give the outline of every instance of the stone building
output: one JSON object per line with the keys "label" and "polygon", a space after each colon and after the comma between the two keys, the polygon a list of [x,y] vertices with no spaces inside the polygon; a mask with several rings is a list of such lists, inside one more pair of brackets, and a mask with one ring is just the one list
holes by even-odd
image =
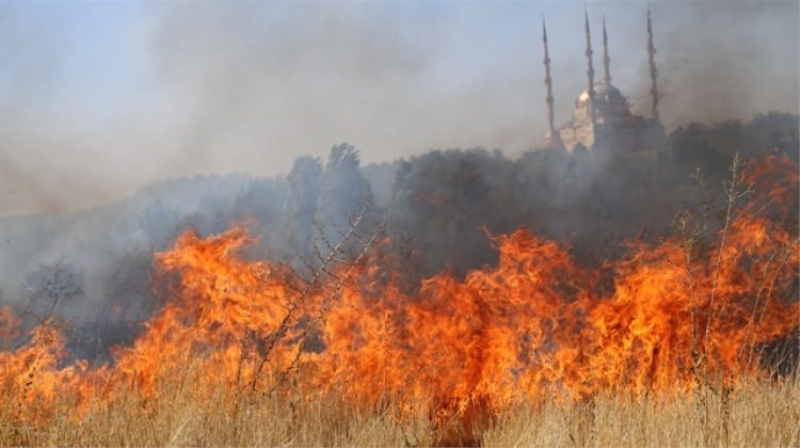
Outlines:
{"label": "stone building", "polygon": [[547,43],[546,29],[543,22],[545,81],[547,89],[548,132],[545,138],[545,147],[563,148],[570,152],[581,146],[592,152],[601,151],[629,152],[651,148],[663,139],[665,134],[664,128],[658,117],[658,106],[657,73],[654,59],[655,49],[653,45],[651,20],[648,10],[647,23],[649,65],[651,81],[651,91],[653,106],[651,116],[647,117],[632,114],[629,109],[627,100],[620,90],[611,83],[610,64],[606,26],[603,20],[603,46],[604,82],[595,83],[588,15],[585,15],[586,51],[588,66],[588,87],[577,97],[572,120],[558,129],[554,127],[553,112],[552,79],[550,75],[550,61]]}

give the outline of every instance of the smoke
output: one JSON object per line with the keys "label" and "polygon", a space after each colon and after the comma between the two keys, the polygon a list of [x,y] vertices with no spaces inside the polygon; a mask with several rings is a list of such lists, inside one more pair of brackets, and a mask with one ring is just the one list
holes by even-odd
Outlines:
{"label": "smoke", "polygon": [[224,170],[235,169],[258,148],[263,154],[259,161],[266,167],[278,167],[285,172],[299,153],[323,154],[331,144],[370,129],[383,141],[394,141],[398,136],[379,111],[420,106],[412,103],[396,104],[395,99],[410,96],[414,87],[426,85],[421,79],[435,52],[393,30],[388,16],[343,4],[323,5],[313,4],[260,6],[248,3],[229,5],[209,3],[196,7],[177,4],[154,8],[157,18],[150,43],[155,67],[163,83],[164,95],[174,106],[179,138],[168,163],[179,169],[189,154],[196,163]]}
{"label": "smoke", "polygon": [[[582,16],[583,5],[452,3],[438,5],[337,3],[204,5],[190,8],[183,4],[159,5],[150,9],[153,18],[147,46],[165,103],[169,104],[174,134],[168,162],[169,170],[187,170],[187,160],[222,171],[240,168],[244,159],[263,174],[287,172],[297,154],[323,156],[332,143],[347,141],[358,147],[366,163],[417,155],[433,148],[475,147],[500,148],[513,155],[540,144],[546,127],[539,27],[541,14],[551,23],[551,51],[554,62],[557,125],[570,120],[574,99],[585,85]],[[797,112],[798,104],[797,8],[796,2],[738,3],[733,7],[720,3],[665,2],[652,5],[663,121],[669,130],[693,121],[710,123],[728,119],[749,120],[755,113],[770,110]],[[596,51],[595,64],[599,66],[600,18],[605,16],[610,31],[613,82],[629,97],[635,112],[647,115],[650,109],[644,4],[594,2],[588,5]]]}
{"label": "smoke", "polygon": [[[490,216],[492,232],[508,231],[521,222],[535,222],[536,229],[559,239],[574,233],[591,240],[595,222],[578,215],[563,221],[564,210],[587,205],[601,209],[630,188],[606,172],[597,159],[583,162],[505,159],[493,153],[425,157],[430,148],[501,148],[513,157],[541,143],[546,126],[539,18],[547,17],[553,67],[557,126],[570,120],[574,99],[584,86],[583,4],[517,3],[205,2],[198,4],[180,3],[36,5],[0,2],[0,215],[66,212],[111,203],[158,179],[244,170],[260,177],[288,173],[299,154],[325,157],[332,144],[352,142],[363,164],[417,156],[406,180],[411,194],[392,205],[408,220],[408,233],[417,235],[436,225],[450,233],[439,253],[450,254],[474,241],[475,255],[458,268],[474,268],[494,255],[480,226]],[[659,2],[652,5],[663,120],[669,129],[694,121],[748,120],[756,113],[771,110],[798,112],[798,3],[712,3]],[[126,206],[79,225],[56,222],[30,230],[37,245],[32,248],[7,235],[23,235],[24,221],[5,220],[0,242],[4,280],[14,282],[37,264],[65,258],[88,272],[100,267],[144,238],[136,221],[142,205]],[[600,19],[604,14],[608,26],[613,80],[640,114],[649,111],[644,3],[588,3],[596,57],[600,52]],[[547,174],[527,171],[551,165],[581,181],[550,210]],[[284,210],[282,187],[274,187],[263,215],[276,216]],[[607,227],[631,231],[621,223],[630,209],[619,206]],[[391,179],[379,174],[380,188],[382,202],[390,204]],[[204,226],[218,228],[216,210],[205,210]],[[184,216],[173,216],[175,222],[154,224],[167,236]],[[240,185],[231,183],[211,203],[221,203]],[[87,273],[87,295],[103,295],[93,284]],[[451,261],[444,258],[431,262],[431,272]],[[487,212],[493,204],[510,204],[499,213]],[[441,215],[443,198],[453,214]],[[602,208],[590,193],[603,196]],[[463,228],[451,229],[456,216]]]}
{"label": "smoke", "polygon": [[48,145],[45,143],[47,131],[32,125],[34,117],[42,113],[43,105],[51,101],[58,65],[58,43],[55,35],[40,29],[23,26],[21,14],[13,14],[6,8],[0,8],[0,68],[0,124],[0,206],[5,211],[17,204],[27,203],[34,206],[24,211],[41,210],[52,210],[59,200],[52,187],[59,182],[51,177],[45,178],[38,175],[39,164],[46,163],[42,148]]}
{"label": "smoke", "polygon": [[[0,7],[0,216],[56,213],[92,207],[115,200],[132,189],[130,165],[118,161],[128,161],[133,148],[147,143],[135,133],[130,120],[122,116],[109,117],[110,110],[98,110],[97,99],[108,96],[103,87],[95,84],[93,77],[102,70],[97,67],[86,67],[79,54],[91,54],[95,48],[78,48],[75,33],[65,19],[75,16],[87,19],[93,9],[90,4],[60,4],[1,2]],[[155,179],[139,176],[138,185]],[[116,121],[129,123],[123,128],[111,123]],[[94,60],[95,64],[101,65],[109,62]]]}
{"label": "smoke", "polygon": [[[75,210],[113,201],[151,182],[170,176],[242,171],[264,176],[288,172],[297,155],[324,156],[332,144],[347,141],[357,146],[366,164],[422,153],[432,148],[487,147],[517,154],[540,143],[546,129],[539,20],[545,15],[549,25],[557,126],[571,119],[574,98],[585,86],[581,3],[469,3],[253,2],[188,4],[180,2],[137,4],[92,3],[65,5],[3,3],[0,8],[0,151],[4,183],[0,191],[2,215]],[[669,130],[692,121],[746,120],[765,110],[798,112],[798,3],[772,2],[661,2],[652,4],[663,119]],[[645,40],[645,3],[592,2],[587,5],[596,50],[600,48],[600,17],[605,16],[608,25],[613,80],[640,114],[649,111]]]}
{"label": "smoke", "polygon": [[[333,142],[352,141],[361,151],[366,162],[389,160],[439,147],[502,146],[528,147],[539,138],[526,119],[535,89],[525,89],[527,75],[490,68],[461,58],[480,58],[503,47],[496,39],[486,38],[487,46],[466,54],[461,42],[467,47],[475,42],[459,35],[465,22],[460,13],[389,4],[337,3],[206,5],[196,9],[174,4],[157,10],[151,46],[164,93],[177,108],[181,138],[172,163],[180,166],[188,155],[220,169],[237,166],[258,150],[264,155],[257,160],[267,169],[287,171],[297,154],[324,156]],[[486,22],[475,32],[488,33]],[[511,42],[515,52],[521,48]]]}
{"label": "smoke", "polygon": [[777,110],[797,113],[800,109],[800,57],[796,51],[800,36],[800,6],[797,2],[770,1],[766,2],[725,2],[724,6],[718,2],[694,2],[688,5],[661,4],[654,6],[656,35],[657,59],[664,107],[663,118],[668,130],[691,122],[711,123],[726,120],[749,120],[755,112]]}

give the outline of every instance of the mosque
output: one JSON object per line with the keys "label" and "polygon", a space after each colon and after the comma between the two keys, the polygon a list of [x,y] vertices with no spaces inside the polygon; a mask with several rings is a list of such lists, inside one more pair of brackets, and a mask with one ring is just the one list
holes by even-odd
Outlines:
{"label": "mosque", "polygon": [[588,86],[577,98],[572,120],[556,130],[554,123],[552,84],[546,27],[543,21],[543,38],[547,113],[549,125],[544,144],[548,148],[563,148],[570,152],[581,147],[591,152],[602,151],[629,152],[650,148],[663,139],[665,134],[664,128],[659,119],[658,109],[657,71],[654,59],[655,50],[649,9],[647,13],[648,58],[651,82],[652,112],[648,118],[630,113],[626,97],[611,83],[610,64],[606,27],[603,19],[603,53],[604,75],[603,82],[595,84],[589,21],[585,12],[585,28]]}

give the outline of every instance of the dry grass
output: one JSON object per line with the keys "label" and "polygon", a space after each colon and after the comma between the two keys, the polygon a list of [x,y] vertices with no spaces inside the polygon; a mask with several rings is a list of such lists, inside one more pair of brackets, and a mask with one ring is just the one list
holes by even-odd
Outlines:
{"label": "dry grass", "polygon": [[[793,447],[800,446],[800,385],[796,382],[782,385],[750,384],[733,393],[727,403],[712,391],[699,391],[692,397],[658,400],[647,399],[631,400],[619,398],[597,398],[594,403],[561,407],[549,403],[540,412],[524,406],[504,414],[499,425],[487,432],[484,438],[484,446],[584,446],[615,447],[676,446],[743,447],[780,446]],[[708,393],[705,408],[698,395]],[[707,424],[703,423],[704,415],[708,415]]]}
{"label": "dry grass", "polygon": [[[41,428],[22,423],[15,416],[13,406],[6,406],[0,412],[0,446],[401,446],[429,446],[436,438],[425,419],[400,424],[390,406],[381,412],[357,411],[343,399],[307,400],[297,394],[284,396],[249,396],[231,399],[220,394],[199,393],[184,384],[168,384],[162,389],[159,403],[143,403],[133,394],[120,392],[114,402],[94,406],[83,419],[74,419],[74,406],[68,402],[56,403],[54,418]],[[614,446],[712,446],[717,447],[800,446],[800,381],[784,384],[751,383],[734,392],[726,402],[709,390],[704,401],[699,396],[676,399],[628,399],[617,397],[601,397],[579,404],[560,405],[550,401],[539,406],[522,404],[503,412],[479,439],[486,446]],[[13,403],[16,397],[3,397],[3,403]]]}

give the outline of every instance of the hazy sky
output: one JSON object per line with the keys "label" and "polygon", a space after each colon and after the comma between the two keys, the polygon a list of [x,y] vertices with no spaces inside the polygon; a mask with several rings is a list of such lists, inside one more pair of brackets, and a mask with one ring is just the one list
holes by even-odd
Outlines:
{"label": "hazy sky", "polygon": [[[601,73],[601,17],[607,18],[613,83],[628,95],[633,111],[649,112],[644,2],[424,1],[342,2],[74,2],[54,1],[0,2],[0,215],[72,210],[113,201],[154,180],[170,176],[241,171],[261,175],[285,174],[298,154],[325,156],[334,143],[349,142],[359,149],[365,162],[389,160],[438,148],[483,146],[502,149],[512,155],[539,144],[546,128],[540,21],[547,18],[558,126],[569,120],[574,100],[586,83],[583,26],[584,6],[590,15],[596,72]],[[669,129],[693,120],[751,119],[755,113],[776,110],[798,113],[800,98],[800,5],[797,1],[723,2],[650,2],[654,24],[663,119]]]}

